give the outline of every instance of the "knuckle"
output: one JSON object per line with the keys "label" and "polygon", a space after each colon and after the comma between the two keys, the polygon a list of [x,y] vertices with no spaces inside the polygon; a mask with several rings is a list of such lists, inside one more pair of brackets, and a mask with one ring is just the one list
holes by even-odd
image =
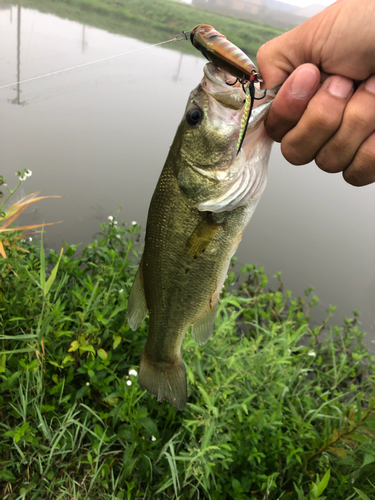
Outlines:
{"label": "knuckle", "polygon": [[343,176],[345,181],[350,184],[356,187],[360,187],[366,184],[367,184],[367,182],[360,167],[356,165],[352,164],[352,165],[343,171]]}
{"label": "knuckle", "polygon": [[315,162],[318,167],[322,170],[328,173],[336,173],[343,170],[346,167],[341,165],[337,162],[335,155],[330,152],[326,152],[323,147],[323,149],[319,151],[315,158]]}
{"label": "knuckle", "polygon": [[347,115],[345,118],[346,123],[348,128],[353,131],[356,132],[366,130],[369,124],[368,116],[364,113],[359,113],[355,110],[348,110]]}
{"label": "knuckle", "polygon": [[372,136],[370,141],[366,141],[359,149],[353,161],[348,168],[344,170],[343,174],[345,181],[352,185],[357,187],[366,185],[375,181],[375,136]]}
{"label": "knuckle", "polygon": [[356,157],[356,161],[360,166],[367,167],[369,166],[375,168],[375,141],[371,141],[363,144],[362,145],[357,152]]}
{"label": "knuckle", "polygon": [[302,165],[307,163],[311,160],[305,158],[304,153],[304,148],[288,139],[283,139],[281,142],[281,150],[282,154],[287,161],[293,165]]}
{"label": "knuckle", "polygon": [[325,106],[323,102],[310,107],[311,109],[311,125],[313,129],[318,129],[320,133],[325,132],[333,133],[338,127],[340,123],[341,117],[337,117],[335,113],[332,112],[332,108],[328,114],[327,111],[327,106]]}

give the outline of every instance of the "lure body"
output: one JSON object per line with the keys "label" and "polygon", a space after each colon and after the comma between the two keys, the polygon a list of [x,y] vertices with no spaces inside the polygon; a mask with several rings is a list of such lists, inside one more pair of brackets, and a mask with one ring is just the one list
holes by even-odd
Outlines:
{"label": "lure body", "polygon": [[245,53],[210,25],[201,24],[196,26],[190,33],[190,38],[192,43],[209,61],[214,63],[222,69],[241,80],[250,81],[257,71],[255,65]]}

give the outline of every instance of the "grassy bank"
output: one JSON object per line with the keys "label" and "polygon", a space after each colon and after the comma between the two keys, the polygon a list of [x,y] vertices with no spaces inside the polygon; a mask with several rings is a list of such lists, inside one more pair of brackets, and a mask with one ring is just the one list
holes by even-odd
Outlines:
{"label": "grassy bank", "polygon": [[[188,375],[188,405],[183,413],[165,403],[160,404],[139,387],[136,372],[147,333],[147,319],[135,333],[129,329],[125,316],[128,298],[140,252],[138,226],[113,221],[102,224],[100,232],[78,257],[75,246],[66,245],[61,260],[53,250],[46,257],[38,242],[23,243],[8,237],[7,258],[0,259],[0,496],[4,499],[161,499],[308,500],[330,498],[341,500],[374,499],[375,469],[375,412],[373,359],[364,347],[356,318],[346,319],[343,327],[309,326],[309,310],[316,302],[309,289],[304,298],[293,298],[290,291],[268,290],[265,272],[250,265],[244,267],[239,276],[230,273],[223,291],[214,335],[205,346],[197,346],[188,334],[182,352]],[[29,250],[28,254],[14,248],[20,245]]]}
{"label": "grassy bank", "polygon": [[[282,33],[281,29],[255,22],[249,19],[240,19],[194,8],[190,6],[168,0],[53,0],[19,0],[18,4],[24,7],[36,9],[42,12],[51,13],[63,18],[100,28],[110,32],[135,38],[150,43],[156,43],[173,38],[183,30],[189,30],[201,23],[210,24],[223,33],[234,43],[243,49],[254,59],[259,46]],[[198,54],[190,42],[168,43],[168,48]],[[9,3],[1,0],[0,3]]]}

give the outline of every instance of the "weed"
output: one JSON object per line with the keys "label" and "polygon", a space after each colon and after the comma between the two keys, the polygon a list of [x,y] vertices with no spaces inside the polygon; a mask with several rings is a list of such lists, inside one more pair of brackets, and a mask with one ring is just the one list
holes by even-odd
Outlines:
{"label": "weed", "polygon": [[231,269],[222,294],[214,335],[205,346],[197,346],[188,334],[183,345],[183,356],[187,369],[189,395],[186,410],[181,413],[166,403],[160,404],[138,386],[137,375],[139,359],[147,334],[147,319],[135,333],[126,324],[127,301],[141,251],[139,225],[119,223],[111,217],[91,243],[77,256],[78,246],[65,244],[65,251],[60,255],[51,250],[47,255],[37,242],[25,243],[29,254],[13,251],[7,261],[15,272],[9,272],[4,264],[0,270],[0,449],[1,463],[0,482],[4,499],[98,499],[208,498],[213,499],[283,499],[308,500],[330,498],[342,499],[373,498],[375,475],[375,411],[373,362],[362,342],[357,313],[341,327],[309,326],[309,311],[317,301],[310,288],[303,298],[294,299],[290,291],[268,290],[265,272],[250,265],[244,266],[238,276]]}

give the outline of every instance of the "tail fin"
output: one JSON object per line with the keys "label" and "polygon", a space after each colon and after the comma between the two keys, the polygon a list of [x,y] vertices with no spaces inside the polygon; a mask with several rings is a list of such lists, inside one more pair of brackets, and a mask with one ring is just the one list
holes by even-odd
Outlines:
{"label": "tail fin", "polygon": [[139,374],[139,383],[141,387],[145,389],[151,394],[157,396],[157,401],[160,402],[164,400],[168,401],[180,411],[184,410],[187,398],[187,387],[185,366],[180,356],[176,359],[176,363],[172,364],[161,362],[154,362],[149,360],[143,351],[141,359]]}

